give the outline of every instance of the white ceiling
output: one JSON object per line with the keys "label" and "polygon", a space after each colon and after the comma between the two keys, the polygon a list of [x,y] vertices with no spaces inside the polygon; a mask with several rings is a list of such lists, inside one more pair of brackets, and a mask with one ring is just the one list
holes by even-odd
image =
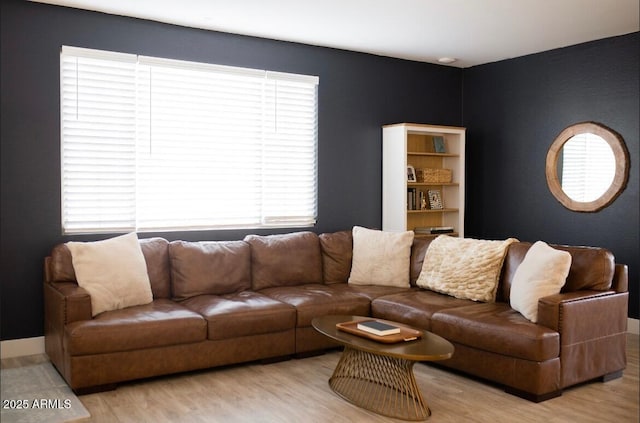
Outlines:
{"label": "white ceiling", "polygon": [[59,5],[151,20],[185,26],[369,53],[385,56],[435,63],[442,57],[457,58],[452,66],[467,67],[525,55],[580,43],[639,31],[640,1],[636,0],[318,0],[314,1],[304,0],[31,0],[37,2]]}

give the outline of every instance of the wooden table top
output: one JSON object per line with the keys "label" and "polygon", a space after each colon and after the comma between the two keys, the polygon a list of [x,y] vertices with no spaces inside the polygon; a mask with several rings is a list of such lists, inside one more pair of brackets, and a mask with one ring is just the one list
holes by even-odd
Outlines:
{"label": "wooden table top", "polygon": [[[312,326],[321,333],[348,347],[376,354],[416,361],[433,361],[449,359],[454,354],[454,346],[445,339],[428,331],[420,330],[423,334],[421,338],[415,340],[390,344],[378,342],[337,329],[336,324],[358,320],[372,320],[368,317],[347,315],[329,315],[312,319]],[[376,318],[374,319],[393,325],[419,330],[403,324]]]}

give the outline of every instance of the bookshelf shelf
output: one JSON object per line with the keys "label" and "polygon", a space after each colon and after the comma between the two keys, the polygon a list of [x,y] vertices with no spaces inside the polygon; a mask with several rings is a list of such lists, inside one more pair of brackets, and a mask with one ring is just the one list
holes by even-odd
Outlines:
{"label": "bookshelf shelf", "polygon": [[425,186],[423,187],[430,186],[436,187],[441,186],[459,186],[459,184],[454,182],[448,183],[432,183],[408,182],[407,185],[408,187],[419,186]]}
{"label": "bookshelf shelf", "polygon": [[434,153],[414,152],[412,151],[407,153],[408,156],[423,156],[444,157],[459,157],[459,155],[458,154],[440,153]]}
{"label": "bookshelf shelf", "polygon": [[421,210],[423,209],[417,210],[407,210],[408,215],[409,214],[416,213],[442,213],[453,212],[457,212],[460,210],[453,208],[444,208],[442,209],[429,209]]}

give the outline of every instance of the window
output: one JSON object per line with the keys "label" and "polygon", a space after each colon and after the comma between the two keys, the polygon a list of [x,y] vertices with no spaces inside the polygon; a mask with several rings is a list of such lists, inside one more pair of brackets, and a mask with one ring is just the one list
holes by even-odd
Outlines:
{"label": "window", "polygon": [[562,147],[562,176],[561,183],[562,189],[571,199],[581,202],[589,202],[594,201],[603,195],[610,187],[614,179],[616,167],[616,163],[613,151],[607,142],[598,135],[590,133],[581,133],[571,137]]}
{"label": "window", "polygon": [[147,57],[63,46],[61,55],[62,185],[62,224],[64,233],[241,228],[310,226],[315,224],[317,205],[317,77]]}

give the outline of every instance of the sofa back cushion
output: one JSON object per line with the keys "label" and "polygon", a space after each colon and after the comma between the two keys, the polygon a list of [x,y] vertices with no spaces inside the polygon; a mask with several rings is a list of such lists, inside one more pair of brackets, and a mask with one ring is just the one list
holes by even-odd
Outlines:
{"label": "sofa back cushion", "polygon": [[170,298],[171,294],[171,280],[168,241],[162,238],[156,237],[157,238],[141,239],[140,242],[141,248],[147,264],[147,270],[149,277],[154,298]]}
{"label": "sofa back cushion", "polygon": [[131,232],[124,235],[116,236],[105,240],[85,242],[72,241],[68,242],[67,246],[71,252],[73,265],[78,285],[86,290],[91,298],[92,317],[107,311],[118,310],[134,306],[149,304],[153,301],[153,297],[145,259],[136,232]]}
{"label": "sofa back cushion", "polygon": [[[560,245],[549,244],[550,246],[559,250],[568,251],[572,257],[570,269],[565,283],[560,292],[571,292],[579,290],[589,290],[604,291],[610,289],[615,269],[615,260],[613,254],[604,248]],[[518,242],[510,245],[503,266],[498,297],[498,301],[509,301],[511,286],[515,272],[532,244],[527,242]]]}
{"label": "sofa back cushion", "polygon": [[[140,246],[145,259],[152,292],[154,298],[170,298],[170,269],[168,247],[168,242],[165,238],[157,238],[139,239]],[[52,250],[47,271],[47,277],[50,282],[77,282],[72,260],[71,252],[66,244],[58,244]]]}
{"label": "sofa back cushion", "polygon": [[173,299],[180,300],[203,294],[221,295],[243,291],[251,288],[250,256],[251,252],[248,244],[243,241],[208,241],[198,242],[174,241],[169,244],[169,253],[171,264],[172,290]]}
{"label": "sofa back cushion", "polygon": [[518,241],[514,237],[503,240],[490,240],[456,237],[445,235],[440,235],[431,242],[425,257],[422,271],[417,281],[417,286],[458,298],[484,302],[496,302],[502,268],[510,244]]}
{"label": "sofa back cushion", "polygon": [[423,265],[425,256],[428,248],[431,242],[435,238],[426,238],[414,237],[413,243],[411,248],[410,269],[410,285],[414,287],[417,286],[416,282],[422,270]]}
{"label": "sofa back cushion", "polygon": [[[324,233],[319,235],[322,251],[323,268],[324,284],[347,283],[351,270],[353,251],[353,240],[352,231],[347,230],[330,233]],[[428,248],[433,238],[425,238],[415,237],[411,248],[410,269],[410,285],[414,287],[422,269],[425,255]]]}
{"label": "sofa back cushion", "polygon": [[409,287],[409,270],[411,247],[415,235],[413,231],[404,231],[396,232],[376,230],[358,226],[353,226],[353,256],[351,273],[347,282],[352,285],[376,285],[380,286]]}
{"label": "sofa back cushion", "polygon": [[351,270],[353,251],[353,241],[352,230],[329,233],[324,233],[319,235],[319,239],[321,246],[324,284],[347,283]]}
{"label": "sofa back cushion", "polygon": [[304,284],[323,282],[322,267],[322,254],[318,235],[311,232],[306,231],[287,234],[282,234],[265,236],[251,235],[246,236],[245,241],[251,246],[251,260],[252,288],[256,290],[279,286],[292,286]]}

